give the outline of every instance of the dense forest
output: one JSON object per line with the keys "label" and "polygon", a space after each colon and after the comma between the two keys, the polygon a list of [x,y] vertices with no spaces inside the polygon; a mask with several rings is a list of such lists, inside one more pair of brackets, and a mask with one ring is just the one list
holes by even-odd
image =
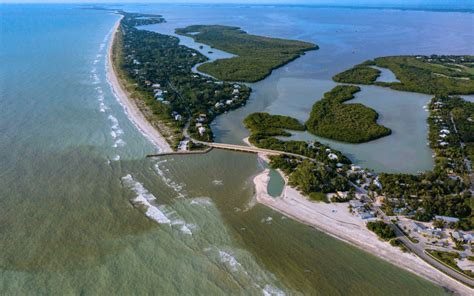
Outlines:
{"label": "dense forest", "polygon": [[376,111],[361,104],[345,104],[344,102],[354,98],[354,93],[360,91],[359,86],[347,85],[338,85],[329,92],[325,93],[323,98],[314,104],[311,112],[310,117],[306,123],[308,130],[313,134],[327,138],[345,142],[356,143],[361,143],[376,139],[390,134],[391,130],[381,125],[377,124],[378,115]]}
{"label": "dense forest", "polygon": [[[389,87],[393,89],[437,95],[458,94],[474,94],[474,56],[443,56],[433,55],[431,56],[393,56],[376,58],[375,60],[365,62],[350,69],[338,74],[333,77],[335,81],[343,83],[372,84]],[[370,64],[389,69],[394,73],[400,82],[376,82],[379,71],[370,67]]]}
{"label": "dense forest", "polygon": [[236,81],[253,82],[261,80],[270,74],[272,70],[285,64],[297,58],[309,50],[313,50],[318,48],[315,44],[299,41],[259,36],[248,34],[239,28],[235,27],[215,25],[193,25],[185,28],[177,29],[176,33],[188,36],[201,43],[207,44],[213,47],[236,55],[236,57],[218,60],[211,63],[206,63],[197,68],[201,71],[219,79],[227,81]]}

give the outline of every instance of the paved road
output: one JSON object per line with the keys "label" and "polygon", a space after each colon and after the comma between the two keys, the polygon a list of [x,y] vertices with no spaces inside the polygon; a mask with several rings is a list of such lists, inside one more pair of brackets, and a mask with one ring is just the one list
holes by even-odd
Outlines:
{"label": "paved road", "polygon": [[404,234],[398,226],[391,222],[390,218],[379,208],[374,206],[373,208],[384,221],[386,223],[390,225],[395,232],[397,237],[406,247],[420,258],[437,269],[458,281],[468,286],[474,287],[474,281],[466,276],[459,273],[439,262],[427,254],[422,246],[414,243]]}

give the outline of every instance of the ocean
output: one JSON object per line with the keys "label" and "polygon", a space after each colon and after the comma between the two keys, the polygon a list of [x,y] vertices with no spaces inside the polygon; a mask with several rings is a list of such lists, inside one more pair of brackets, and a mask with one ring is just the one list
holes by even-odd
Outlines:
{"label": "ocean", "polygon": [[[119,17],[106,11],[85,9],[76,5],[0,5],[0,12],[0,181],[0,290],[2,294],[51,294],[270,295],[442,295],[446,293],[442,288],[358,249],[255,203],[252,177],[264,169],[255,156],[235,152],[215,151],[205,155],[148,159],[144,155],[156,150],[128,119],[113,93],[106,77],[106,55],[112,27]],[[314,101],[333,85],[330,76],[365,59],[388,54],[472,53],[473,33],[466,29],[474,18],[468,13],[332,8],[239,6],[127,5],[122,9],[162,14],[169,22],[149,29],[172,32],[173,28],[190,24],[214,23],[238,25],[252,33],[317,42],[321,48],[274,72],[269,78],[252,86],[254,92],[248,106],[219,117],[213,127],[219,141],[240,142],[247,134],[240,121],[249,112],[267,111],[292,115],[302,120]],[[430,97],[368,88],[356,98],[381,112],[381,120],[400,129],[398,141],[410,143],[408,151],[398,157],[416,153],[416,164],[398,161],[394,171],[413,171],[429,169],[433,164],[426,143],[425,114],[422,107]],[[357,162],[375,169],[382,169],[393,165],[371,156],[366,150],[377,151],[390,146],[388,142],[351,150],[349,145],[335,143]],[[398,116],[390,117],[390,108],[397,108]],[[408,127],[413,135],[403,136]],[[403,106],[396,104],[398,96]]]}

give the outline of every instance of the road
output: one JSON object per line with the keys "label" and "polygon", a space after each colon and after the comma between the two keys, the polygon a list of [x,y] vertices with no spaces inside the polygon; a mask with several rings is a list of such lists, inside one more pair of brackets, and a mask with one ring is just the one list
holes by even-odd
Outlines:
{"label": "road", "polygon": [[420,258],[437,269],[441,271],[449,276],[454,279],[470,287],[474,287],[474,281],[466,276],[439,262],[432,257],[425,253],[425,249],[421,246],[414,243],[408,238],[398,226],[393,223],[390,219],[379,207],[373,206],[373,209],[378,213],[378,217],[382,218],[384,222],[390,225],[395,232],[397,238],[412,252]]}

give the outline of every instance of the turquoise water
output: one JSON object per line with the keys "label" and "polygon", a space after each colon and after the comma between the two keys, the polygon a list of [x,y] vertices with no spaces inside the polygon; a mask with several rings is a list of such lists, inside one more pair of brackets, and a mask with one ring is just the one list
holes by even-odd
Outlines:
{"label": "turquoise water", "polygon": [[[129,121],[110,89],[105,76],[105,57],[111,29],[118,18],[104,11],[85,10],[63,5],[1,5],[0,10],[0,55],[2,62],[0,73],[0,288],[1,294],[68,294],[101,295],[105,294],[222,295],[260,295],[264,292],[315,295],[444,295],[443,289],[355,248],[292,220],[254,202],[252,177],[262,169],[254,155],[217,151],[201,156],[149,159],[143,157],[155,149]],[[201,16],[232,20],[233,10],[205,6],[194,10],[197,23]],[[224,131],[226,124],[216,124],[220,139],[241,139],[240,129]],[[173,6],[163,8],[163,12],[191,20],[191,9]],[[257,87],[251,106],[263,111],[274,98],[263,99],[257,104],[257,96],[262,94],[262,88]],[[243,22],[265,11],[260,9],[250,9],[240,13]],[[151,206],[133,206],[130,201],[138,198],[147,201]],[[129,8],[159,11],[159,7],[134,6]],[[265,12],[262,19],[272,18],[272,12]],[[281,35],[293,35],[288,27]]]}
{"label": "turquoise water", "polygon": [[280,173],[275,170],[270,170],[269,175],[270,179],[267,188],[268,194],[273,197],[279,197],[281,194],[284,188],[285,184],[285,182],[283,178],[280,174]]}

